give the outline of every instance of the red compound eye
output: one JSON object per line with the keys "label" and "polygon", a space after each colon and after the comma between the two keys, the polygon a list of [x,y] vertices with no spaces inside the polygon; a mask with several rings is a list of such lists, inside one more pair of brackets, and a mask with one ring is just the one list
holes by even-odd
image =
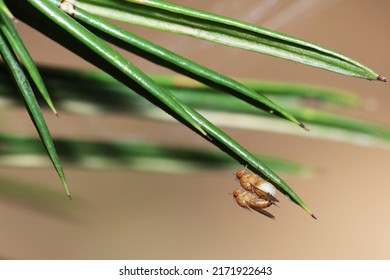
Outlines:
{"label": "red compound eye", "polygon": [[233,192],[233,196],[236,197],[239,195],[239,191],[238,190],[234,190]]}
{"label": "red compound eye", "polygon": [[245,172],[244,170],[240,170],[236,172],[236,177],[239,179],[241,179],[243,176]]}

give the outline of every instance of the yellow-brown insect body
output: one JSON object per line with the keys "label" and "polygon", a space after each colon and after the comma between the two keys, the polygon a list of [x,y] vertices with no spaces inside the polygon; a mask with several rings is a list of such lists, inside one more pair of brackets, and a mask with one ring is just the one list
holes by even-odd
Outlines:
{"label": "yellow-brown insect body", "polygon": [[242,207],[245,208],[249,209],[249,201],[247,195],[248,192],[243,189],[239,188],[241,189],[235,189],[237,190],[233,191],[233,195],[236,200],[237,204]]}
{"label": "yellow-brown insect body", "polygon": [[236,174],[237,179],[239,179],[241,187],[248,191],[252,192],[254,187],[255,187],[260,184],[263,179],[259,176],[247,170],[243,169],[241,170],[239,170]]}
{"label": "yellow-brown insect body", "polygon": [[254,193],[260,198],[267,200],[274,201],[278,202],[279,201],[275,198],[276,194],[276,188],[270,183],[266,181],[258,175],[253,173],[245,168],[236,172],[237,179],[239,179],[241,187],[247,191]]}
{"label": "yellow-brown insect body", "polygon": [[270,206],[275,203],[272,201],[260,198],[254,193],[248,191],[242,188],[233,191],[233,195],[238,205],[246,209],[250,210],[252,209],[271,218],[274,218],[274,216],[268,212],[263,209]]}

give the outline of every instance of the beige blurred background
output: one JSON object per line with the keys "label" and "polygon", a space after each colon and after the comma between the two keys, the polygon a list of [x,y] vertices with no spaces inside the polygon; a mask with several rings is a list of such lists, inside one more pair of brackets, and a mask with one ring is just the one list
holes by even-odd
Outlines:
{"label": "beige blurred background", "polygon": [[[390,259],[390,225],[388,219],[390,212],[390,192],[389,183],[390,149],[366,148],[349,144],[259,132],[225,129],[229,134],[251,151],[289,158],[312,165],[317,171],[314,176],[306,178],[284,173],[280,174],[294,189],[318,217],[317,222],[294,204],[281,197],[280,207],[270,210],[278,219],[273,220],[240,209],[233,201],[229,194],[236,186],[232,170],[201,172],[176,175],[125,170],[117,171],[87,171],[64,166],[74,199],[66,204],[67,218],[40,212],[11,200],[0,198],[0,258],[11,259]],[[183,0],[174,2],[258,24],[321,44],[345,54],[369,66],[385,76],[390,76],[389,54],[390,40],[388,36],[390,1],[342,0],[240,0],[221,0],[205,1]],[[346,77],[270,57],[220,46],[186,37],[132,27],[136,33],[222,73],[230,76],[313,83],[352,90],[363,96],[370,109],[356,113],[366,119],[390,125],[390,100],[388,84]],[[48,123],[55,136],[97,139],[133,139],[210,148],[209,144],[178,123],[157,124],[151,121],[117,116],[80,117],[60,112],[60,119],[46,113]],[[19,22],[18,27],[35,60],[43,64],[70,67],[94,68],[81,59]],[[22,169],[0,168],[0,175],[36,183],[61,193],[62,187],[53,169]],[[2,132],[34,133],[34,129],[26,113],[15,109],[1,115]],[[135,64],[150,73],[170,73],[133,56],[127,55]]]}

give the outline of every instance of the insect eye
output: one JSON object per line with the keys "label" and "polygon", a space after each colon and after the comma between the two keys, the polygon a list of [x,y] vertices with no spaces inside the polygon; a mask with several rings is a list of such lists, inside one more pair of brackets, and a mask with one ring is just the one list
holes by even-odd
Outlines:
{"label": "insect eye", "polygon": [[239,195],[239,191],[238,190],[234,190],[233,192],[233,196],[236,197]]}
{"label": "insect eye", "polygon": [[244,171],[242,170],[240,170],[236,172],[236,176],[239,180],[240,179],[243,177],[244,173]]}

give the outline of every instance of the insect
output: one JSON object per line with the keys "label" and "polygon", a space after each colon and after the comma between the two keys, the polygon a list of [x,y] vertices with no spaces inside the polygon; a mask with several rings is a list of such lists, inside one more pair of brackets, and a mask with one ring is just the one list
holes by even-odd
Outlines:
{"label": "insect", "polygon": [[252,209],[270,218],[274,219],[275,217],[270,213],[264,210],[264,209],[270,206],[275,203],[272,201],[261,198],[258,197],[257,194],[250,192],[242,188],[240,188],[233,191],[233,196],[235,199],[238,205],[244,208],[249,210]]}
{"label": "insect", "polygon": [[273,204],[280,201],[275,197],[276,193],[276,188],[272,184],[268,182],[258,175],[253,173],[245,168],[236,172],[236,177],[240,182],[241,187],[248,192],[255,193],[258,197],[271,202]]}

